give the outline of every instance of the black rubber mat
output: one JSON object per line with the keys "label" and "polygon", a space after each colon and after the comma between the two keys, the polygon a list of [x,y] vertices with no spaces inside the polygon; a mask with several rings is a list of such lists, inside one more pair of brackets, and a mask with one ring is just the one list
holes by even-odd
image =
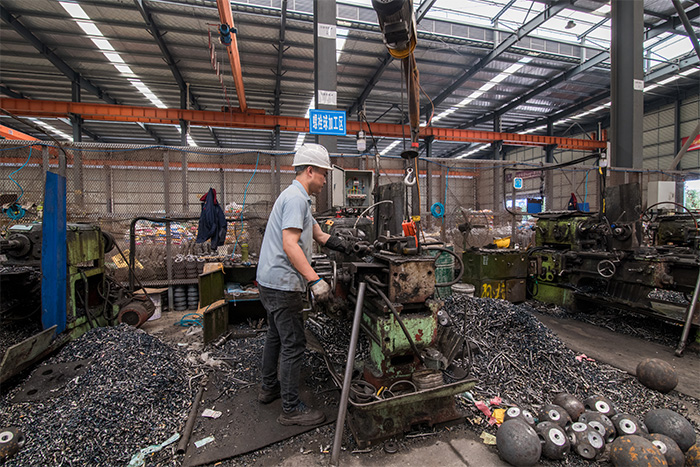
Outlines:
{"label": "black rubber mat", "polygon": [[[252,386],[241,390],[231,397],[225,395],[221,397],[219,391],[210,382],[203,395],[194,429],[190,438],[183,461],[182,467],[191,467],[209,464],[260,449],[266,446],[314,429],[318,426],[282,426],[276,420],[281,412],[281,400],[279,399],[267,405],[257,403],[258,385]],[[302,385],[299,396],[306,403],[325,412],[326,420],[322,425],[335,422],[337,415],[337,402],[330,404],[326,401],[330,393],[336,401],[339,391],[325,392],[322,398],[317,397]],[[218,419],[202,417],[202,412],[208,408],[223,412]],[[194,443],[211,436],[215,437],[213,441],[198,448]],[[325,404],[320,399],[326,400]]]}
{"label": "black rubber mat", "polygon": [[83,374],[89,367],[92,363],[92,359],[85,359],[67,363],[47,364],[41,366],[35,370],[25,384],[21,391],[17,393],[13,399],[13,402],[22,402],[42,400],[46,400],[56,396],[64,387],[67,383]]}

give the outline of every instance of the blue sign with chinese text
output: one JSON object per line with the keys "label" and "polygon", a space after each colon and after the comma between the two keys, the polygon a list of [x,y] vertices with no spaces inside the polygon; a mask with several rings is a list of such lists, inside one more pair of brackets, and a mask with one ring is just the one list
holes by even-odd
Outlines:
{"label": "blue sign with chinese text", "polygon": [[309,116],[310,134],[329,135],[337,135],[342,136],[346,135],[346,111],[319,110],[311,109]]}

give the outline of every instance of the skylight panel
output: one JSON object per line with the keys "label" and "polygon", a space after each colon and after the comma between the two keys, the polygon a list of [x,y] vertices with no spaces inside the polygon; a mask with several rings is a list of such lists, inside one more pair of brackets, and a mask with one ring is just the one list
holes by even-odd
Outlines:
{"label": "skylight panel", "polygon": [[116,51],[108,40],[104,39],[94,38],[95,37],[91,38],[92,41],[100,50],[105,51]]}
{"label": "skylight panel", "polygon": [[125,63],[121,56],[117,53],[113,52],[103,52],[103,54],[110,62],[114,63],[123,64]]}
{"label": "skylight panel", "polygon": [[680,56],[686,54],[693,49],[692,44],[688,37],[682,36],[670,40],[659,46],[652,48],[652,53],[665,59],[670,60]]}
{"label": "skylight panel", "polygon": [[340,28],[336,28],[336,62],[338,63],[342,54],[347,38],[349,31],[348,29]]}
{"label": "skylight panel", "polygon": [[32,121],[47,131],[72,142],[73,141],[73,137],[64,132],[41,120],[34,118],[28,118]]}
{"label": "skylight panel", "polygon": [[388,146],[383,150],[380,152],[380,156],[381,156],[385,155],[399,144],[400,144],[401,140],[395,140]]}
{"label": "skylight panel", "polygon": [[99,29],[95,24],[91,22],[81,21],[76,21],[80,28],[89,36],[104,36]]}
{"label": "skylight panel", "polygon": [[86,13],[81,6],[76,3],[72,2],[58,2],[73,18],[78,19],[90,19]]}

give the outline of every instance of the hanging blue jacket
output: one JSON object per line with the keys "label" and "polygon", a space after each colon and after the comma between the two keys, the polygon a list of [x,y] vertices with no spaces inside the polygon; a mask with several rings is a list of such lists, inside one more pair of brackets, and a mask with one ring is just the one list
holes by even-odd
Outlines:
{"label": "hanging blue jacket", "polygon": [[211,246],[214,250],[225,243],[227,229],[227,222],[223,210],[217,201],[216,196],[216,189],[210,188],[207,194],[200,198],[202,209],[199,221],[196,243],[202,243],[211,238]]}

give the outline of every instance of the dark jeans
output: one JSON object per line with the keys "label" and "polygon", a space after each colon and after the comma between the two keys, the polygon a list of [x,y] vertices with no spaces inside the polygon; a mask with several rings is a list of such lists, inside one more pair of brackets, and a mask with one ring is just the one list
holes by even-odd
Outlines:
{"label": "dark jeans", "polygon": [[[283,410],[291,412],[299,403],[299,395],[300,373],[303,355],[306,343],[302,314],[303,306],[302,293],[277,290],[258,286],[260,299],[267,312],[268,327],[262,360],[262,385],[264,389],[269,390],[280,384]],[[279,384],[278,381],[278,362],[279,364]]]}

